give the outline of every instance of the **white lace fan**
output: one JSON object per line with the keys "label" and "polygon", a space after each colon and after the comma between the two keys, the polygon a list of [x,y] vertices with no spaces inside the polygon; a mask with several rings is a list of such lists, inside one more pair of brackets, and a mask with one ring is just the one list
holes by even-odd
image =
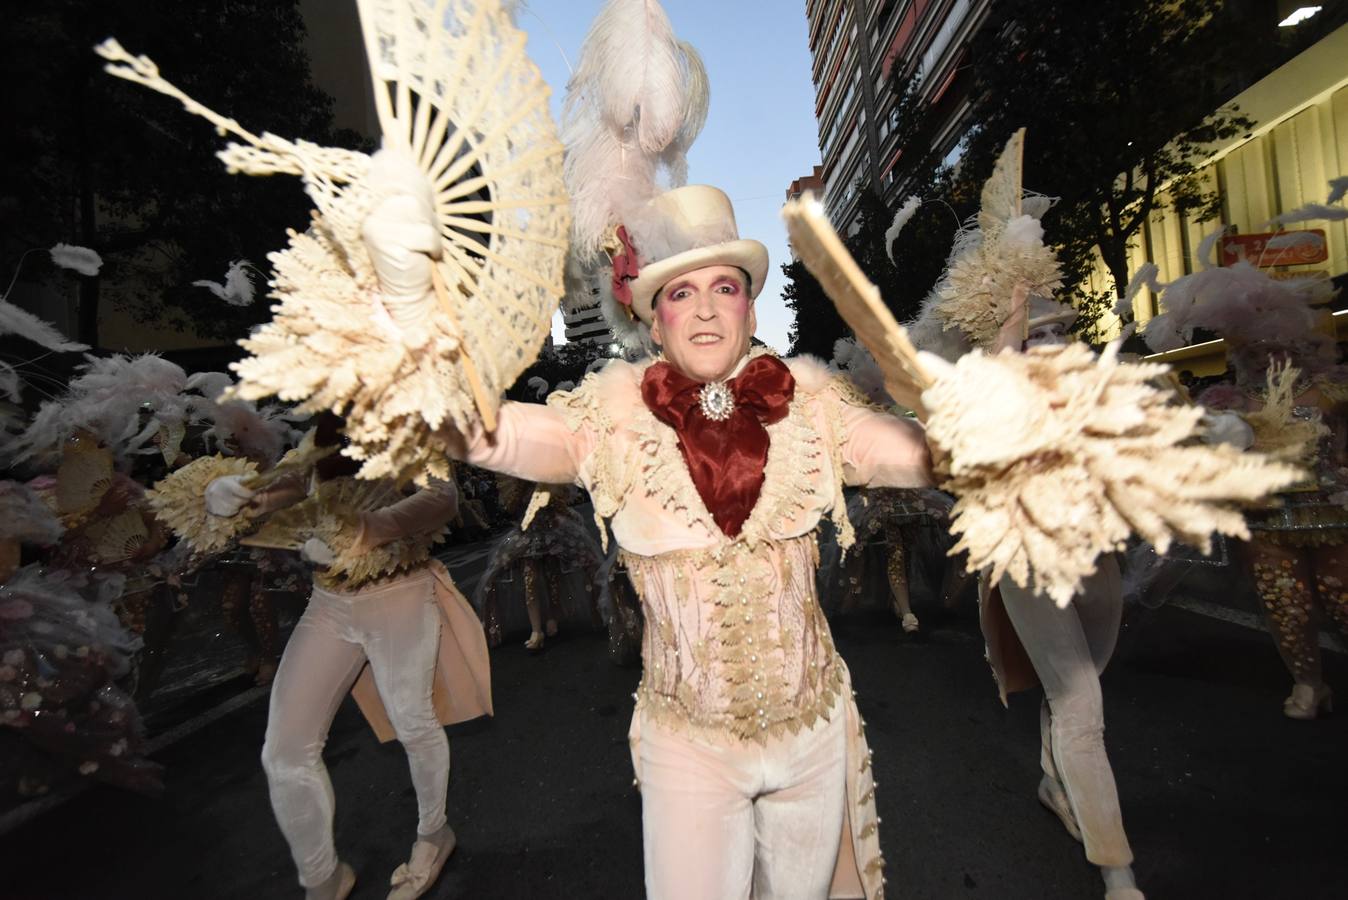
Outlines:
{"label": "white lace fan", "polygon": [[231,170],[257,175],[300,174],[318,210],[312,227],[270,258],[274,268],[272,295],[280,301],[274,320],[241,343],[253,356],[233,366],[241,378],[232,395],[252,400],[271,395],[300,403],[301,413],[329,409],[346,415],[351,456],[365,460],[360,476],[426,479],[427,475],[449,476],[444,450],[433,432],[446,422],[463,431],[480,423],[493,431],[498,399],[535,357],[547,334],[560,296],[569,222],[568,199],[561,180],[562,149],[548,110],[549,89],[525,53],[525,37],[498,0],[357,0],[384,145],[410,150],[433,190],[443,249],[435,271],[435,295],[392,316],[379,301],[375,273],[360,234],[361,223],[379,199],[365,182],[371,159],[365,154],[252,133],[191,100],[161,78],[150,59],[130,55],[111,39],[97,47],[111,73],[172,96],[247,145],[232,144],[218,155]]}

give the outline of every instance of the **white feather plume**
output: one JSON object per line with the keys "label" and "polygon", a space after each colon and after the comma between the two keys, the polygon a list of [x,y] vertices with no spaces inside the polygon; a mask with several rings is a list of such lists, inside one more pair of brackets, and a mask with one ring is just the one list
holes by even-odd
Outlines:
{"label": "white feather plume", "polygon": [[87,345],[70,341],[52,325],[20,307],[0,299],[0,334],[15,334],[34,342],[46,349],[59,352],[82,351],[89,349]]}
{"label": "white feather plume", "polygon": [[82,275],[90,277],[97,275],[102,265],[102,260],[98,253],[91,249],[79,246],[59,243],[50,248],[49,252],[53,263],[61,267],[75,271]]}
{"label": "white feather plume", "polygon": [[252,265],[247,259],[232,261],[227,271],[224,283],[205,280],[192,281],[192,286],[208,288],[216,297],[231,305],[240,307],[249,306],[254,302],[255,294],[251,273]]}
{"label": "white feather plume", "polygon": [[705,70],[695,50],[677,40],[663,8],[654,0],[610,0],[591,25],[569,84],[562,114],[561,138],[568,151],[563,172],[572,200],[574,246],[583,259],[599,254],[610,228],[624,221],[658,192],[657,177],[664,170],[668,186],[678,186],[686,180],[686,152],[704,123],[710,97]]}
{"label": "white feather plume", "polygon": [[1143,287],[1148,287],[1156,294],[1161,294],[1162,286],[1158,280],[1159,269],[1153,262],[1147,262],[1141,266],[1128,282],[1124,295],[1116,304],[1113,311],[1116,316],[1125,322],[1131,322],[1135,317],[1134,301]]}
{"label": "white feather plume", "polygon": [[1211,268],[1216,266],[1216,261],[1213,253],[1216,246],[1225,233],[1225,229],[1221,228],[1209,234],[1201,241],[1196,254],[1196,263],[1203,268]]}
{"label": "white feather plume", "polygon": [[526,384],[534,393],[535,400],[541,400],[545,398],[549,392],[549,386],[547,381],[543,378],[539,376],[532,376],[527,380]]}
{"label": "white feather plume", "polygon": [[885,248],[890,260],[894,262],[893,244],[902,230],[911,219],[921,205],[921,199],[915,195],[909,195],[895,215],[891,224],[885,233]]}
{"label": "white feather plume", "polygon": [[1259,226],[1263,228],[1311,220],[1341,221],[1348,220],[1348,208],[1316,203],[1309,203],[1282,214],[1276,216]]}

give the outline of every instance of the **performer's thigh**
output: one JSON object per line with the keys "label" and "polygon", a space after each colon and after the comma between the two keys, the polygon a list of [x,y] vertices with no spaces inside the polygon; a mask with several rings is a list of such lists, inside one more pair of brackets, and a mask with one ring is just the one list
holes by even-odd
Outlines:
{"label": "performer's thigh", "polygon": [[1082,623],[1074,604],[1060,609],[1049,597],[1034,594],[1014,584],[1010,578],[1002,578],[1000,588],[1005,609],[1038,676],[1055,714],[1060,714],[1060,704],[1069,701],[1082,701],[1092,695],[1098,699],[1100,689],[1095,663]]}
{"label": "performer's thigh", "polygon": [[751,894],[755,843],[751,775],[741,763],[747,762],[747,755],[733,748],[713,748],[645,722],[639,748],[639,767],[643,812],[643,834],[646,893],[649,900],[748,900]]}
{"label": "performer's thigh", "polygon": [[433,711],[432,697],[440,621],[433,599],[433,579],[428,575],[412,575],[404,581],[392,584],[379,593],[363,596],[357,602],[357,629],[369,659],[376,686],[400,739],[405,741],[426,730],[440,730]]}
{"label": "performer's thigh", "polygon": [[365,659],[361,646],[347,639],[341,610],[333,609],[316,596],[311,601],[295,628],[286,646],[272,687],[263,762],[300,765],[319,757],[330,724],[342,699],[350,688]]}
{"label": "performer's thigh", "polygon": [[1084,580],[1082,590],[1073,602],[1097,672],[1102,674],[1114,652],[1121,622],[1123,604],[1121,576],[1116,555],[1106,554],[1100,558],[1096,572]]}
{"label": "performer's thigh", "polygon": [[757,864],[754,875],[754,897],[758,900],[821,900],[827,896],[837,860],[844,820],[846,799],[846,748],[845,717],[840,704],[831,720],[799,735],[768,746],[769,770],[785,763],[790,781],[778,789],[765,792],[754,802]]}

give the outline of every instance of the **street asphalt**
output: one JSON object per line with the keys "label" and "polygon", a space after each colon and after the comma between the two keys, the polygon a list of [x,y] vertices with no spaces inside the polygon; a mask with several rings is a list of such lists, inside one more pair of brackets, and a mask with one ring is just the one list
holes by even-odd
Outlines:
{"label": "street asphalt", "polygon": [[[1344,810],[1348,797],[1348,714],[1295,723],[1280,714],[1289,683],[1266,634],[1171,607],[1132,610],[1104,685],[1107,735],[1139,881],[1149,898],[1336,898],[1345,896]],[[1008,711],[999,704],[971,609],[946,613],[916,597],[923,633],[905,636],[889,614],[868,613],[834,623],[839,649],[850,666],[874,755],[890,898],[1102,898],[1098,873],[1035,796],[1038,773],[1037,692],[1014,696]],[[535,657],[513,641],[492,653],[496,718],[450,728],[453,763],[449,803],[460,846],[429,898],[636,898],[642,896],[640,798],[633,786],[626,734],[638,672],[610,664],[602,634],[566,632]],[[8,900],[132,898],[301,898],[288,851],[272,818],[259,761],[267,708],[260,698],[167,747],[155,757],[166,766],[167,792],[153,800],[99,786],[33,820],[0,841],[0,896]],[[378,745],[349,701],[335,720],[325,754],[337,797],[336,838],[340,854],[358,870],[357,898],[384,898],[390,872],[407,857],[415,826],[415,801],[399,745]],[[1326,654],[1326,677],[1348,694],[1348,664],[1341,655]]]}

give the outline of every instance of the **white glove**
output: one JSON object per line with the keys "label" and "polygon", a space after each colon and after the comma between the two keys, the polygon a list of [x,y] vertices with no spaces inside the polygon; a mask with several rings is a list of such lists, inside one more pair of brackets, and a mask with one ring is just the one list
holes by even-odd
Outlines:
{"label": "white glove", "polygon": [[1254,443],[1253,429],[1241,416],[1232,412],[1206,412],[1200,422],[1203,430],[1202,435],[1204,442],[1210,444],[1228,444],[1239,450],[1248,450]]}
{"label": "white glove", "polygon": [[401,333],[406,344],[414,349],[424,345],[430,334],[425,323],[435,309],[432,280],[432,260],[441,256],[441,242],[435,212],[433,187],[406,149],[385,148],[374,155],[365,183],[380,198],[362,225],[362,234],[380,284],[382,303]]}
{"label": "white glove", "polygon": [[210,515],[220,517],[231,517],[236,515],[253,501],[257,493],[241,484],[244,476],[238,475],[227,475],[212,480],[208,485],[204,494],[206,512]]}
{"label": "white glove", "polygon": [[323,540],[312,536],[301,546],[300,556],[303,561],[321,567],[326,567],[332,564],[336,558],[336,554]]}

